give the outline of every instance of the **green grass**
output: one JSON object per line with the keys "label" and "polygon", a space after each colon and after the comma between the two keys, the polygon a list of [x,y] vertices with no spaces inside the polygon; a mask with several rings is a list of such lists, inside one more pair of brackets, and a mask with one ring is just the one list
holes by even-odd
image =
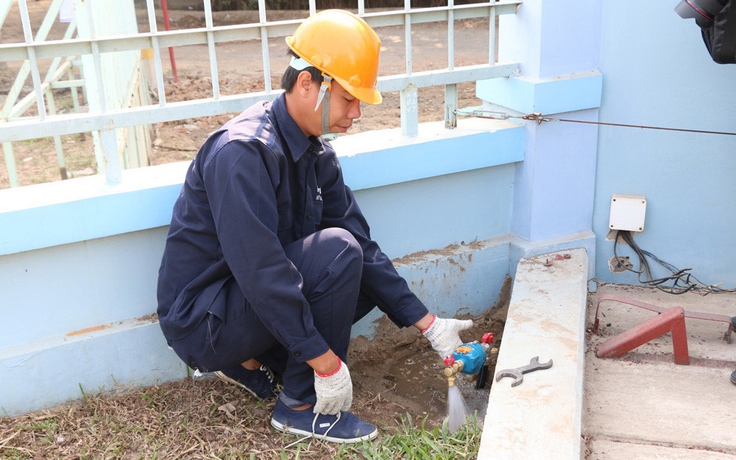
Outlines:
{"label": "green grass", "polygon": [[475,458],[480,444],[481,428],[475,416],[453,434],[448,432],[447,423],[433,429],[425,429],[426,417],[418,427],[414,425],[411,415],[408,414],[402,418],[401,426],[387,431],[395,431],[394,435],[386,433],[376,440],[352,445],[344,445],[340,446],[334,458],[339,459],[376,459],[447,460]]}

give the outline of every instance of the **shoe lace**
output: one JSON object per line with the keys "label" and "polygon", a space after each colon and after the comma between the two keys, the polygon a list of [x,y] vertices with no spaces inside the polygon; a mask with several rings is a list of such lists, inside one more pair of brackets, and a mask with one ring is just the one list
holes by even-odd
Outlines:
{"label": "shoe lace", "polygon": [[[327,435],[330,431],[339,421],[341,417],[341,412],[338,412],[335,421],[331,423],[329,427],[322,436],[326,437]],[[315,414],[315,416],[312,423],[312,436],[316,435],[315,431],[315,427],[318,417],[321,414]]]}
{"label": "shoe lace", "polygon": [[265,365],[262,364],[259,369],[261,371],[265,373],[270,383],[274,384],[275,377],[273,372],[270,368]]}
{"label": "shoe lace", "polygon": [[270,384],[274,387],[273,390],[275,392],[281,392],[283,388],[282,384],[277,383],[275,375],[270,367],[262,364],[259,369],[260,371],[264,372]]}
{"label": "shoe lace", "polygon": [[[307,439],[315,438],[316,434],[316,430],[315,429],[318,418],[320,414],[316,413],[313,419],[312,426],[312,431],[311,435],[307,435],[295,441],[284,447],[286,449],[293,447],[293,446],[302,442]],[[339,421],[341,417],[341,412],[338,412],[335,421],[331,423],[327,430],[320,436],[325,438],[331,430]]]}

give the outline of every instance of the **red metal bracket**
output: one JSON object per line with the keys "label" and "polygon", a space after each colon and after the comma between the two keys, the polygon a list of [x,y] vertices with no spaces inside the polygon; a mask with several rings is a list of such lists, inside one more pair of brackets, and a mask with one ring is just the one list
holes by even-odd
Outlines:
{"label": "red metal bracket", "polygon": [[640,346],[668,332],[672,333],[675,363],[685,365],[690,363],[685,322],[685,311],[680,307],[674,307],[622,333],[607,340],[599,345],[596,354],[599,358],[619,357]]}
{"label": "red metal bracket", "polygon": [[[654,312],[661,313],[666,312],[665,308],[660,307],[634,299],[611,294],[601,294],[598,299],[595,316],[594,329],[597,332],[599,325],[599,320],[598,315],[601,303],[605,301],[613,301],[630,305],[649,310]],[[733,327],[730,317],[725,315],[709,313],[684,311],[685,318],[719,322],[723,322],[727,324],[727,329],[724,335],[724,340],[730,344]]]}

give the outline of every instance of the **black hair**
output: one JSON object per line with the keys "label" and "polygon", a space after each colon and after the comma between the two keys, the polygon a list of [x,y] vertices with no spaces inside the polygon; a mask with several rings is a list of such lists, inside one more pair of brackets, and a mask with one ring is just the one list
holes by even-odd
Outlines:
{"label": "black hair", "polygon": [[[302,71],[294,68],[289,65],[282,75],[281,82],[281,87],[286,93],[290,93],[296,83],[298,76]],[[302,70],[308,71],[310,74],[313,81],[319,84],[321,84],[323,80],[323,76],[321,71],[313,66],[310,66]],[[289,56],[300,57],[291,50],[289,50]]]}

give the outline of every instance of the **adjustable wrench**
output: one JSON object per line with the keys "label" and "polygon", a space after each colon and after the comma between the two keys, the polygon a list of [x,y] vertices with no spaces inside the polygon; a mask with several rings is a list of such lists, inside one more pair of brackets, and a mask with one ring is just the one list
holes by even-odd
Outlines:
{"label": "adjustable wrench", "polygon": [[516,386],[522,383],[523,379],[523,374],[552,367],[553,363],[551,359],[546,363],[540,363],[537,356],[530,360],[530,364],[525,366],[514,369],[508,369],[497,372],[495,381],[499,381],[502,377],[512,377],[515,379],[511,384],[512,387]]}

